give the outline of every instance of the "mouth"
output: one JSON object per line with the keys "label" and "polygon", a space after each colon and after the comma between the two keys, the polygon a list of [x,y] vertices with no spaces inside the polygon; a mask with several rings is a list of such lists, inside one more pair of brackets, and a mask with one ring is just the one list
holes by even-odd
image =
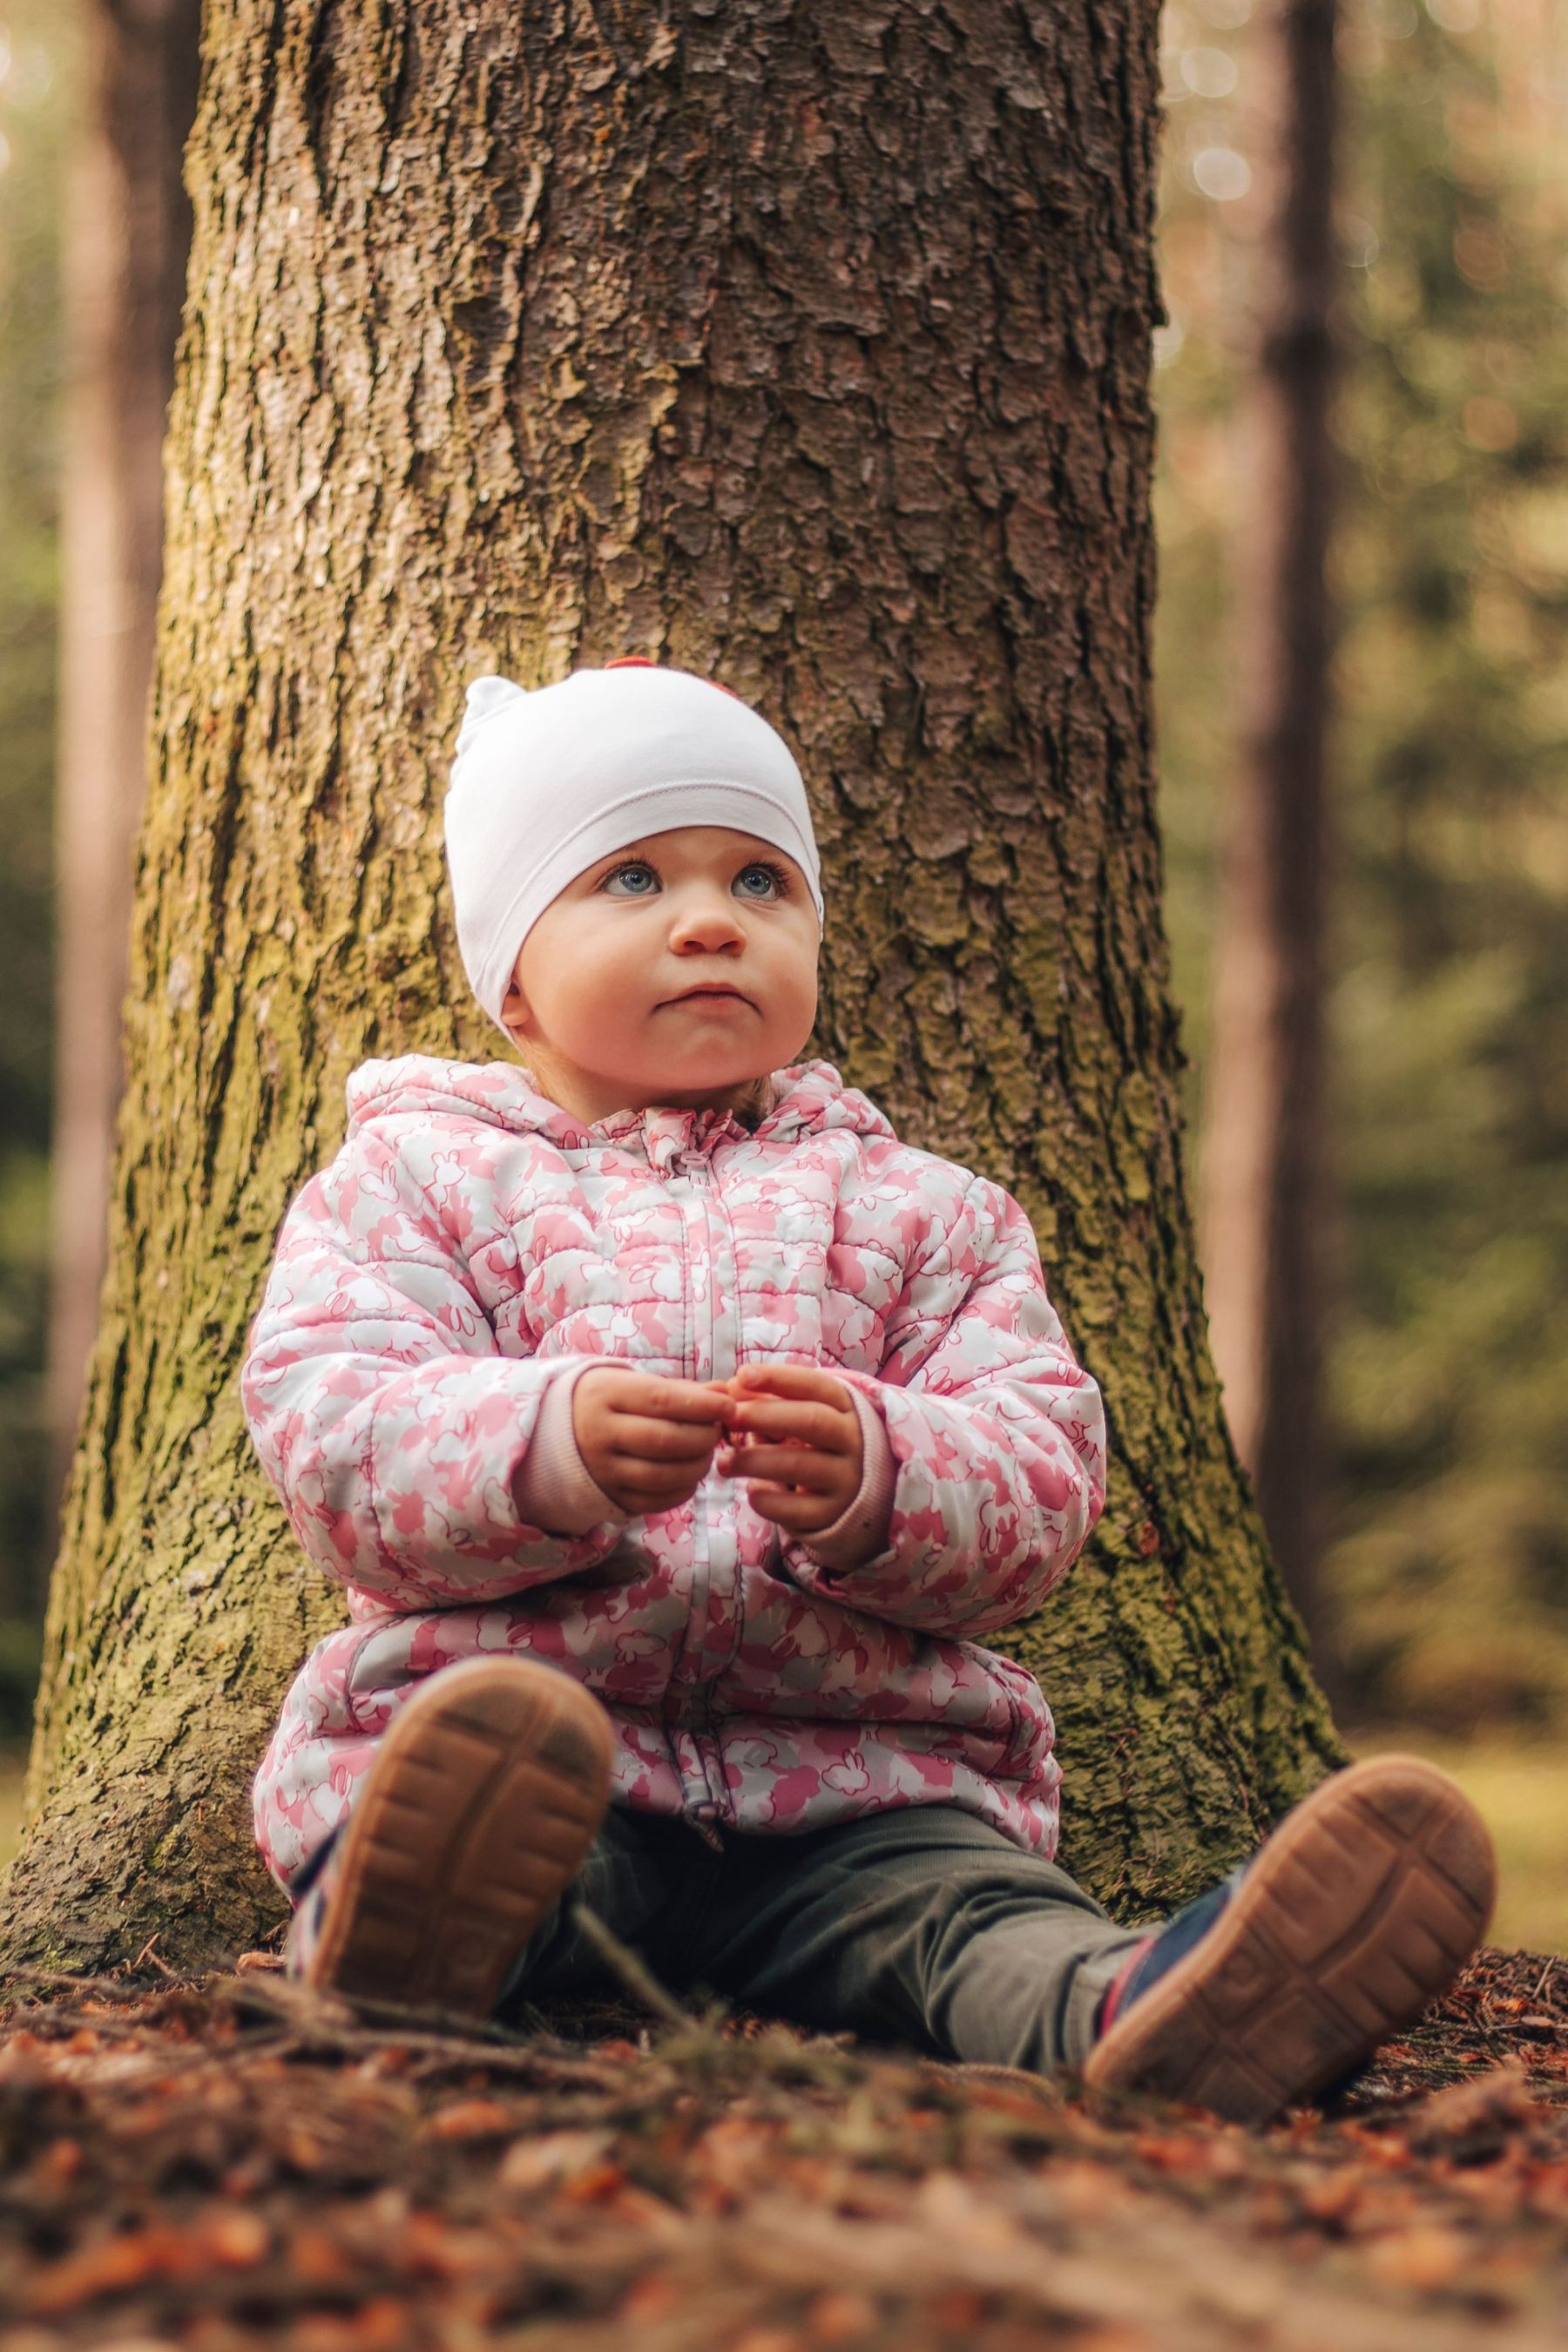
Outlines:
{"label": "mouth", "polygon": [[700,984],[667,1002],[674,1003],[707,1002],[749,1004],[752,1001],[737,989],[728,985]]}

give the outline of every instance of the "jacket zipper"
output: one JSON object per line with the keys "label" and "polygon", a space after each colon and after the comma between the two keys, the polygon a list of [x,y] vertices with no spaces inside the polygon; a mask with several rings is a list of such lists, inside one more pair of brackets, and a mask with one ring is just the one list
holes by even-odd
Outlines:
{"label": "jacket zipper", "polygon": [[[716,1327],[713,1307],[714,1235],[706,1192],[713,1179],[710,1164],[701,1153],[678,1154],[671,1164],[676,1173],[686,1176],[692,1185],[694,1201],[700,1202],[704,1232],[706,1336],[702,1354],[695,1373],[699,1379],[716,1377],[715,1350]],[[700,1757],[709,1790],[708,1804],[717,1809],[720,1802],[708,1771],[710,1760],[717,1762],[717,1742],[713,1728],[711,1686],[705,1676],[690,1687],[687,1720]],[[712,1594],[712,1564],[708,1525],[704,1515],[703,1580],[700,1608],[704,1636]],[[703,1810],[689,1814],[692,1828],[715,1850],[722,1851],[719,1826]]]}

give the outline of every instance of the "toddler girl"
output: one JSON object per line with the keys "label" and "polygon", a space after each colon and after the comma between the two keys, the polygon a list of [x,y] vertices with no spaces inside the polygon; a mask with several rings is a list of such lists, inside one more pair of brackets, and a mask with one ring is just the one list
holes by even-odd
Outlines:
{"label": "toddler girl", "polygon": [[1457,1790],[1414,1759],[1359,1766],[1324,1783],[1252,1863],[1161,1930],[1119,1928],[1055,1864],[1058,1789],[1049,1711],[1034,1678],[984,1639],[1042,1606],[1103,1507],[1105,1429],[1099,1391],[1064,1339],[1023,1209],[986,1176],[900,1142],[884,1114],[825,1060],[797,1060],[815,1024],[822,898],[806,792],[784,741],[739,698],[689,673],[630,660],[531,693],[495,677],[471,687],[444,813],[458,942],[474,993],[509,1041],[507,1058],[470,1065],[416,1055],[365,1062],[349,1078],[346,1139],[289,1207],[241,1378],[248,1428],[307,1555],[348,1589],[350,1623],[318,1644],[291,1689],[256,1786],[261,1851],[295,1905],[289,1964],[312,1984],[480,2016],[509,2000],[589,1985],[595,1967],[568,1886],[667,1978],[823,2028],[891,2036],[955,2055],[1144,2086],[1259,2117],[1345,2067],[1449,1978],[1481,1934],[1491,1895],[1486,1837]]}

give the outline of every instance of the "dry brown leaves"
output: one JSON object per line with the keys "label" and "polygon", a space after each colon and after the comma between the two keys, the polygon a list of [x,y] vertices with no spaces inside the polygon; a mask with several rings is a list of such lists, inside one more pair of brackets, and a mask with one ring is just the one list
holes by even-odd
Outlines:
{"label": "dry brown leaves", "polygon": [[510,2347],[534,2352],[1024,2352],[1047,2343],[1082,2352],[1547,2352],[1568,2302],[1568,1964],[1487,1953],[1444,2004],[1329,2107],[1253,2135],[1178,2110],[1091,2108],[1029,2078],[875,2053],[747,2021],[648,2030],[629,2011],[558,2012],[532,2033],[475,2038],[426,2019],[364,2017],[301,1997],[262,1969],[151,1993],[125,1982],[14,1984],[0,2028],[0,2343],[7,2352],[79,2347],[340,2352]]}

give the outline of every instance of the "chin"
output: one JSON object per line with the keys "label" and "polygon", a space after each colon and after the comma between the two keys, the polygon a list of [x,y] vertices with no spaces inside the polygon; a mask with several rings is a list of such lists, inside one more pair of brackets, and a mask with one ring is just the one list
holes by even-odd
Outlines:
{"label": "chin", "polygon": [[665,1071],[643,1079],[644,1084],[665,1087],[672,1091],[713,1093],[753,1083],[766,1072],[752,1064],[739,1068],[698,1066],[679,1071]]}

